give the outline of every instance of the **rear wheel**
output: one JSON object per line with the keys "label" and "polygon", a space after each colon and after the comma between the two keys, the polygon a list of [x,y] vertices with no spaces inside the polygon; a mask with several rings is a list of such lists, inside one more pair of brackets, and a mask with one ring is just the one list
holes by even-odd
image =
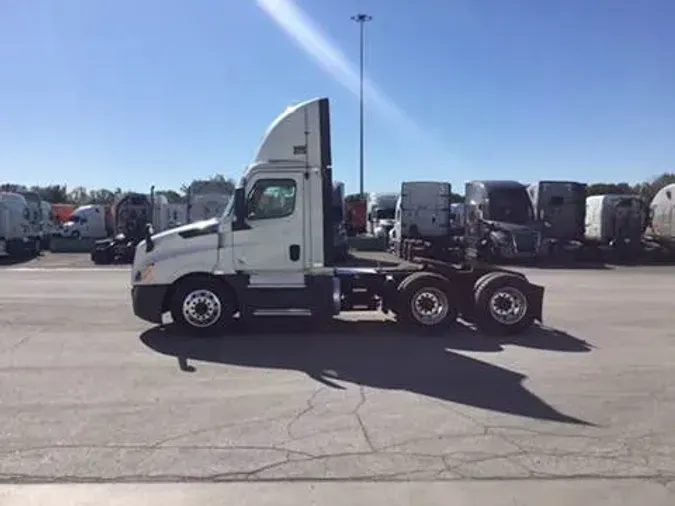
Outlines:
{"label": "rear wheel", "polygon": [[108,248],[94,248],[91,253],[91,259],[94,264],[99,265],[106,265],[112,262],[110,251]]}
{"label": "rear wheel", "polygon": [[531,293],[529,283],[520,276],[505,272],[496,272],[485,275],[477,281],[474,290],[474,297],[475,305],[473,315],[473,320],[480,329],[491,333],[504,334],[517,334],[532,326],[534,322],[534,316],[530,302],[529,295]]}
{"label": "rear wheel", "polygon": [[180,282],[172,296],[170,309],[173,321],[183,330],[193,335],[202,336],[211,336],[216,335],[221,331],[232,321],[236,310],[234,298],[228,287],[216,279],[204,276],[185,279]]}
{"label": "rear wheel", "polygon": [[398,296],[399,300],[395,311],[399,320],[404,324],[427,331],[436,331],[444,329],[457,320],[458,309],[453,296],[450,292],[450,282],[444,277],[434,273],[421,272],[412,274],[402,281],[398,288]]}

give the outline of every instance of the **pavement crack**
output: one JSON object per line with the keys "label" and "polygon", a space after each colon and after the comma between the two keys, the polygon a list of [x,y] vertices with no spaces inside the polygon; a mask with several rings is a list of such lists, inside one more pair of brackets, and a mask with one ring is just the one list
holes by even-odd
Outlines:
{"label": "pavement crack", "polygon": [[370,450],[370,451],[374,453],[378,451],[375,446],[371,438],[367,428],[359,412],[367,400],[365,392],[365,387],[361,385],[359,388],[359,391],[361,399],[355,408],[353,413],[360,427],[363,436]]}
{"label": "pavement crack", "polygon": [[237,426],[242,425],[249,425],[252,423],[261,423],[272,422],[284,419],[288,417],[288,413],[276,417],[264,418],[257,420],[250,420],[239,422],[219,424],[184,432],[171,436],[165,438],[155,442],[152,446],[155,447],[161,447],[172,441],[188,437]]}
{"label": "pavement crack", "polygon": [[297,438],[293,435],[293,426],[301,419],[309,413],[315,408],[314,402],[317,396],[326,388],[322,386],[317,388],[309,397],[306,402],[306,407],[294,416],[286,426],[286,432],[289,439],[291,442]]}

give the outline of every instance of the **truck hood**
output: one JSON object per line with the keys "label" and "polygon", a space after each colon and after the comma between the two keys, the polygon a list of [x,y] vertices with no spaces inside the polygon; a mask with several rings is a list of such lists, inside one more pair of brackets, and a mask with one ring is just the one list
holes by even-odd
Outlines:
{"label": "truck hood", "polygon": [[153,235],[153,240],[160,240],[163,238],[184,234],[187,232],[198,232],[206,229],[218,225],[218,218],[210,218],[212,219],[203,220],[184,225],[166,230]]}

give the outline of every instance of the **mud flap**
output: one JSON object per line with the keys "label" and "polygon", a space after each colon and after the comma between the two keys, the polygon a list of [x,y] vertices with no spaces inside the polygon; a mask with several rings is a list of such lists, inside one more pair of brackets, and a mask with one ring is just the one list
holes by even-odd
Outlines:
{"label": "mud flap", "polygon": [[545,290],[543,286],[538,285],[530,283],[529,301],[531,314],[533,315],[535,320],[543,324],[543,304],[544,292]]}

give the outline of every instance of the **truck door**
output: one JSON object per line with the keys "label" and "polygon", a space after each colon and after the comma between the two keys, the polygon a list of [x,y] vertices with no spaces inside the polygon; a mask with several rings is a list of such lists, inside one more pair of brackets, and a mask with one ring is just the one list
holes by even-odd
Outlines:
{"label": "truck door", "polygon": [[304,272],[306,255],[304,238],[305,218],[303,197],[305,180],[301,171],[296,174],[286,174],[282,176],[261,173],[252,182],[246,198],[247,229],[234,231],[233,236],[233,266],[235,271],[245,272],[251,275],[251,284],[304,284]]}

